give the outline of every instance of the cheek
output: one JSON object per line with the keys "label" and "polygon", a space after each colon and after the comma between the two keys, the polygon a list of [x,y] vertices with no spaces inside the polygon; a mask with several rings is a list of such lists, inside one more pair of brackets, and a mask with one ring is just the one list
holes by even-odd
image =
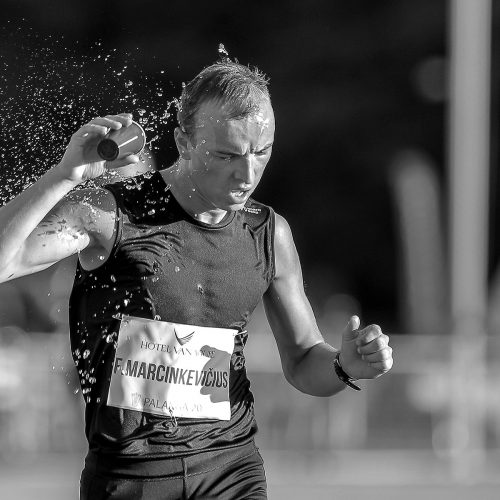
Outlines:
{"label": "cheek", "polygon": [[192,159],[192,167],[194,171],[205,172],[210,169],[213,162],[213,158],[205,151],[200,149]]}
{"label": "cheek", "polygon": [[203,186],[208,190],[213,191],[217,191],[219,188],[224,186],[228,181],[229,173],[227,168],[223,169],[207,159],[207,162],[199,167],[196,171],[192,171],[196,177],[198,185]]}
{"label": "cheek", "polygon": [[266,159],[261,162],[259,162],[256,169],[255,170],[256,176],[260,179],[262,176],[269,160],[270,159]]}

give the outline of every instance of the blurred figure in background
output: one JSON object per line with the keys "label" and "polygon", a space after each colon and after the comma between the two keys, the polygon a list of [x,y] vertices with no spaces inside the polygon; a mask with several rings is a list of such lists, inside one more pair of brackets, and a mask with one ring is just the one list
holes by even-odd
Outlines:
{"label": "blurred figure in background", "polygon": [[[96,145],[109,131],[132,125],[129,113],[93,119],[74,134],[60,163],[28,189],[0,210],[0,224],[5,228],[0,239],[1,279],[7,280],[38,271],[76,253],[80,256],[70,302],[70,323],[72,350],[86,403],[86,434],[90,447],[81,481],[81,499],[120,498],[268,498],[262,460],[254,442],[256,426],[243,353],[250,315],[262,298],[287,380],[300,391],[317,396],[332,396],[348,386],[357,390],[356,379],[374,379],[392,368],[392,350],[378,324],[361,329],[357,315],[350,318],[338,350],[324,341],[304,290],[300,263],[289,226],[283,217],[251,198],[270,158],[274,139],[274,115],[265,77],[259,71],[225,60],[206,68],[183,88],[174,136],[180,157],[171,168],[97,188],[72,191],[84,181],[101,177],[108,168],[96,153]],[[115,161],[114,168],[135,165],[139,159],[132,155]]]}

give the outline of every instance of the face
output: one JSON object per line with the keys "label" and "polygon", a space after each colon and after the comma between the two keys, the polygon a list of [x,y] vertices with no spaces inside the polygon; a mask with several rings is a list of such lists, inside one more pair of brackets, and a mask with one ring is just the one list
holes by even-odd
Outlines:
{"label": "face", "polygon": [[190,179],[193,186],[192,197],[207,210],[238,210],[242,208],[257,186],[271,155],[275,127],[273,110],[268,99],[262,101],[259,111],[242,119],[226,119],[223,106],[215,102],[205,102],[197,113],[194,137],[185,141],[186,150],[184,156],[181,151],[181,157],[189,159],[187,163]]}

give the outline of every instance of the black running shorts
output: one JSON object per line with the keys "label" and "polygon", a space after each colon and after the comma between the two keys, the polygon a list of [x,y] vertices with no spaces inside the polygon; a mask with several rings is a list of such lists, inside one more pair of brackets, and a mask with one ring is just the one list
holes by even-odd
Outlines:
{"label": "black running shorts", "polygon": [[81,476],[80,493],[80,500],[102,500],[106,499],[119,500],[191,500],[195,499],[240,500],[267,500],[266,481],[262,458],[254,442],[242,446],[224,450],[205,452],[181,458],[175,458],[167,460],[129,463],[131,461],[104,460],[90,452],[86,459],[86,464]]}

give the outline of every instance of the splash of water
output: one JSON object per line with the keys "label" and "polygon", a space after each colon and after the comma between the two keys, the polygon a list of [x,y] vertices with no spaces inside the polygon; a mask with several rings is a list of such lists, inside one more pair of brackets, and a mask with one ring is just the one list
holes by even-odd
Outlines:
{"label": "splash of water", "polygon": [[[7,25],[0,28],[0,157],[1,177],[0,204],[4,204],[35,181],[60,159],[71,136],[81,125],[98,116],[130,111],[146,131],[149,150],[154,154],[162,148],[172,149],[171,130],[175,124],[172,119],[178,91],[168,79],[168,72],[163,69],[146,74],[138,62],[144,57],[139,48],[130,51],[107,47],[100,41],[92,42],[86,47],[67,41],[64,37],[41,35],[27,25],[15,27]],[[96,185],[91,180],[81,187]]]}

